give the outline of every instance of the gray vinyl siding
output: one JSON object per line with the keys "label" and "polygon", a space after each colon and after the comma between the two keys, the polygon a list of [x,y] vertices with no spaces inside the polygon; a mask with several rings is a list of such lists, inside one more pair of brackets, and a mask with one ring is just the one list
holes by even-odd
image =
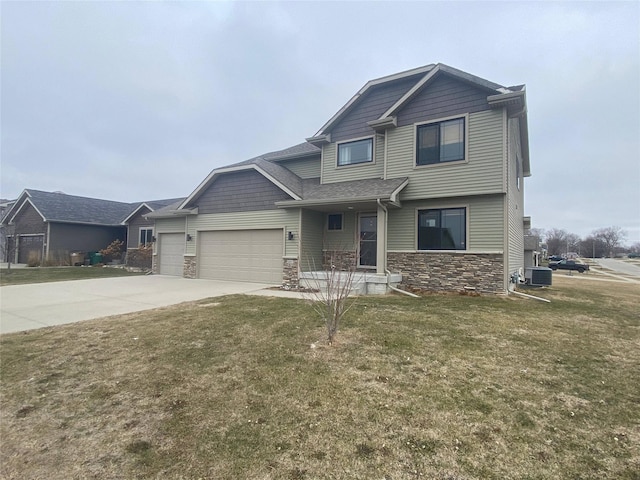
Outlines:
{"label": "gray vinyl siding", "polygon": [[381,135],[373,135],[374,141],[373,149],[374,153],[374,161],[369,163],[364,163],[337,167],[337,149],[336,142],[323,146],[323,153],[322,160],[323,162],[321,184],[331,183],[372,178],[382,178],[384,174],[384,143],[377,140],[385,138]]}
{"label": "gray vinyl siding", "polygon": [[406,201],[421,198],[435,198],[468,195],[477,195],[504,192],[503,169],[505,120],[502,111],[490,110],[472,114],[467,117],[467,146],[468,158],[463,162],[455,162],[415,167],[415,125],[409,125],[389,130],[387,137],[387,178],[409,177],[409,183],[401,194],[401,200]]}
{"label": "gray vinyl siding", "polygon": [[186,233],[190,234],[194,240],[187,242],[185,254],[196,254],[197,248],[197,231],[269,229],[282,229],[284,237],[290,230],[294,235],[294,240],[289,240],[285,238],[284,243],[285,248],[283,254],[288,257],[298,257],[299,221],[300,213],[298,209],[289,209],[285,210],[269,210],[245,212],[230,212],[214,214],[201,214],[188,218]]}
{"label": "gray vinyl siding", "polygon": [[508,124],[508,150],[507,173],[507,186],[508,206],[507,210],[508,220],[508,248],[507,273],[511,274],[524,267],[524,227],[523,223],[524,211],[524,184],[522,176],[522,170],[520,167],[520,190],[518,190],[516,180],[518,171],[517,166],[518,157],[521,157],[521,150],[518,119],[509,119]]}
{"label": "gray vinyl siding", "polygon": [[323,254],[322,256],[323,244],[324,226],[326,219],[325,213],[309,210],[302,210],[301,215],[301,241],[300,266],[301,271],[306,271],[321,270],[323,263]]}
{"label": "gray vinyl siding", "polygon": [[50,255],[56,254],[62,252],[95,252],[104,249],[115,240],[125,241],[126,227],[112,227],[55,223],[50,223],[50,235],[48,249]]}
{"label": "gray vinyl siding", "polygon": [[490,93],[454,78],[441,74],[429,83],[403,108],[398,112],[397,117],[398,126],[404,126],[419,122],[461,114],[485,111],[490,109],[486,98]]}
{"label": "gray vinyl siding", "polygon": [[502,252],[504,241],[504,194],[474,197],[464,197],[405,202],[401,209],[389,209],[388,230],[388,250],[395,251],[415,251],[417,247],[417,209],[467,207],[467,215],[468,239],[467,252]]}
{"label": "gray vinyl siding", "polygon": [[301,178],[305,179],[314,178],[319,178],[321,175],[321,163],[320,156],[317,157],[298,159],[279,161],[276,163],[286,168]]}
{"label": "gray vinyl siding", "polygon": [[147,208],[141,208],[135,216],[131,218],[128,223],[128,227],[127,248],[139,248],[139,233],[141,227],[149,228],[153,228],[153,222],[145,219],[143,215],[147,215],[151,211]]}
{"label": "gray vinyl siding", "polygon": [[421,75],[415,75],[410,77],[386,84],[372,87],[356,104],[331,130],[332,141],[338,142],[350,139],[369,135],[373,134],[373,130],[367,125],[367,122],[377,119],[408,91],[418,80]]}
{"label": "gray vinyl siding", "polygon": [[237,212],[243,212],[274,209],[274,202],[285,200],[292,200],[290,196],[262,175],[254,170],[249,170],[222,175],[214,181],[200,197],[196,199],[193,203],[199,207],[199,213],[206,214]]}

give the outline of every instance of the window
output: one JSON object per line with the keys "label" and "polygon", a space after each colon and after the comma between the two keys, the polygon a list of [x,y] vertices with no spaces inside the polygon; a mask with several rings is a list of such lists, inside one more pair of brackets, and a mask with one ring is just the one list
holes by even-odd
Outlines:
{"label": "window", "polygon": [[139,245],[144,245],[152,243],[153,239],[153,228],[140,228]]}
{"label": "window", "polygon": [[418,210],[418,250],[466,250],[466,208],[452,208],[450,209],[440,209]]}
{"label": "window", "polygon": [[373,161],[373,139],[371,138],[361,140],[343,143],[338,145],[338,155],[337,166],[343,166],[364,163]]}
{"label": "window", "polygon": [[340,212],[339,214],[327,214],[327,229],[330,231],[341,231],[343,227],[342,228],[343,220],[343,216]]}
{"label": "window", "polygon": [[451,120],[417,126],[416,165],[425,165],[464,160],[465,156],[465,118],[459,118]]}

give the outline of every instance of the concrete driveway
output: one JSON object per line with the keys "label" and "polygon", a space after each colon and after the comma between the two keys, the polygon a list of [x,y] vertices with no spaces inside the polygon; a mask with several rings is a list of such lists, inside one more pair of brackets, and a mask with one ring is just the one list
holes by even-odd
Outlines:
{"label": "concrete driveway", "polygon": [[181,278],[171,276],[152,275],[57,282],[37,284],[6,286],[0,288],[0,334],[28,330],[156,308],[191,301],[230,294],[256,294],[280,296],[294,296],[284,292],[263,289],[271,286],[265,284],[232,282]]}

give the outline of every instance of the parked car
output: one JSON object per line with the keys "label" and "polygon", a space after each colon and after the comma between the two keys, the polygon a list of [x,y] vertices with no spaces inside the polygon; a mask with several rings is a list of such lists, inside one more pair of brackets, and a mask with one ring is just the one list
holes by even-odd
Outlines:
{"label": "parked car", "polygon": [[640,254],[638,253],[632,252],[627,255],[628,258],[640,258]]}
{"label": "parked car", "polygon": [[548,260],[551,262],[552,261],[559,261],[563,260],[563,257],[558,255],[551,255]]}
{"label": "parked car", "polygon": [[589,265],[571,260],[562,260],[555,262],[550,262],[548,267],[554,270],[567,270],[578,271],[580,274],[588,270],[589,270]]}

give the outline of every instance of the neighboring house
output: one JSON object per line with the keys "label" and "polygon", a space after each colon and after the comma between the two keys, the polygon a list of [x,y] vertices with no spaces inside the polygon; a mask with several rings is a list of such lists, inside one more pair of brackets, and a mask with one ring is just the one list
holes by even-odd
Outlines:
{"label": "neighboring house", "polygon": [[7,233],[1,224],[2,220],[8,211],[15,202],[15,200],[0,199],[0,262],[6,262],[7,254],[9,254],[9,245],[5,242],[7,242]]}
{"label": "neighboring house", "polygon": [[115,240],[125,241],[134,248],[138,247],[140,239],[145,235],[145,241],[152,241],[152,229],[147,236],[146,228],[151,230],[154,226],[143,218],[144,214],[166,205],[176,199],[147,202],[127,203],[70,195],[59,192],[47,192],[31,189],[25,189],[9,209],[2,220],[2,226],[9,236],[8,242],[17,242],[17,248],[11,249],[13,255],[12,262],[27,263],[31,257],[39,263],[42,259],[48,259],[55,263],[66,263],[71,252],[89,252],[102,250]]}
{"label": "neighboring house", "polygon": [[525,268],[531,267],[535,267],[539,266],[540,262],[540,244],[539,237],[534,235],[524,235],[524,249],[525,253],[524,260],[524,264]]}
{"label": "neighboring house", "polygon": [[141,202],[137,204],[131,204],[135,208],[120,222],[127,226],[127,250],[131,250],[138,249],[141,245],[151,244],[154,240],[154,224],[153,220],[149,220],[145,217],[150,213],[168,206],[177,202],[181,202],[185,198],[177,198],[175,199],[158,200]]}
{"label": "neighboring house", "polygon": [[312,272],[335,265],[355,264],[376,285],[401,282],[410,287],[433,290],[474,290],[482,292],[505,292],[524,267],[524,177],[530,176],[525,86],[504,87],[439,63],[369,81],[308,142],[215,170],[180,204],[151,213],[147,218],[155,220],[156,237],[154,271],[190,277],[295,285]]}

